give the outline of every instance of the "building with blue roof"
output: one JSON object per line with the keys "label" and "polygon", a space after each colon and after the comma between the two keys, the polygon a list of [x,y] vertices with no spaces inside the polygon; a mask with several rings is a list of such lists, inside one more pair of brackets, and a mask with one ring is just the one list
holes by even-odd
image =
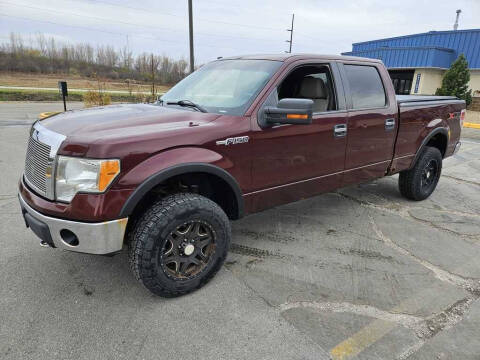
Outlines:
{"label": "building with blue roof", "polygon": [[475,95],[480,96],[480,29],[472,29],[468,30],[437,31],[362,42],[352,44],[352,51],[341,53],[345,55],[381,59],[389,70],[397,94],[434,94],[437,88],[441,86],[443,75],[453,62],[463,53],[468,61],[471,77],[469,85]]}

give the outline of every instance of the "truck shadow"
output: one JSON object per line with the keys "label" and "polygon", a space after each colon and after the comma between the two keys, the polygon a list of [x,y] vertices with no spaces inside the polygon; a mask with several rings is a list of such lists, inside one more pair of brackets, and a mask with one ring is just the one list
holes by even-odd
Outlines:
{"label": "truck shadow", "polygon": [[[232,223],[232,244],[226,267],[235,272],[241,269],[233,264],[243,262],[242,271],[248,267],[265,261],[281,262],[286,272],[294,268],[298,262],[305,258],[305,250],[312,249],[318,250],[314,266],[336,269],[340,271],[351,271],[351,265],[334,258],[339,254],[343,256],[375,260],[388,265],[394,264],[398,265],[403,263],[383,248],[367,243],[374,238],[368,217],[368,207],[377,207],[391,212],[399,211],[405,206],[413,206],[417,205],[402,198],[398,192],[397,178],[385,178],[373,182],[341,189],[336,192],[324,194],[248,216]],[[90,255],[50,249],[37,249],[33,252],[43,252],[42,256],[35,256],[36,271],[48,274],[48,279],[56,279],[45,284],[51,288],[48,290],[61,296],[81,296],[87,298],[100,298],[107,302],[117,297],[150,301],[158,298],[152,295],[135,280],[129,267],[126,250],[112,257]],[[418,206],[435,207],[435,202],[428,201]],[[335,254],[330,262],[328,256],[333,250]]]}

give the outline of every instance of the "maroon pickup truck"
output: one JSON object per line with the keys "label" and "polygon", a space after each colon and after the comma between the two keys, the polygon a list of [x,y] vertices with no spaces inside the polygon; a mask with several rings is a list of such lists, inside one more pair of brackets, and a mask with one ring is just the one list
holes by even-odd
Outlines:
{"label": "maroon pickup truck", "polygon": [[137,279],[153,293],[164,296],[178,296],[202,287],[219,269],[226,258],[231,236],[229,219],[238,219],[245,215],[347,186],[398,173],[400,194],[411,200],[423,200],[433,192],[439,180],[443,159],[459,150],[461,126],[465,113],[465,102],[451,97],[396,96],[386,68],[377,60],[350,57],[303,55],[261,55],[224,58],[207,64],[180,82],[153,104],[115,105],[94,109],[70,111],[36,122],[31,128],[24,172],[19,183],[19,198],[25,222],[41,240],[43,246],[93,254],[113,254],[127,247],[132,270]]}

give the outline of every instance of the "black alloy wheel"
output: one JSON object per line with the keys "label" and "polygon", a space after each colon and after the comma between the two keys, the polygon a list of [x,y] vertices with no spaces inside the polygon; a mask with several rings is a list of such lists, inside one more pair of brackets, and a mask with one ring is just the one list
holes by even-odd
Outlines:
{"label": "black alloy wheel", "polygon": [[442,166],[442,154],[438,148],[426,146],[421,152],[416,162],[411,169],[400,172],[399,179],[399,185],[400,193],[405,197],[409,199],[418,201],[426,199],[432,194],[436,187],[440,178]]}
{"label": "black alloy wheel", "polygon": [[193,220],[178,226],[175,230],[170,233],[160,254],[159,262],[162,268],[167,275],[177,280],[190,279],[196,276],[204,270],[213,256],[211,256],[215,251],[215,233],[211,225],[202,220]]}
{"label": "black alloy wheel", "polygon": [[129,231],[128,235],[129,257],[130,265],[135,277],[149,290],[154,294],[166,297],[174,297],[183,295],[193,291],[203,286],[218,272],[225,260],[229,247],[231,236],[230,224],[227,216],[220,206],[211,200],[198,194],[188,193],[179,193],[167,196],[157,201],[141,215]]}
{"label": "black alloy wheel", "polygon": [[422,173],[421,182],[421,186],[426,192],[433,185],[436,179],[438,171],[438,164],[436,160],[437,159],[431,159],[426,165]]}

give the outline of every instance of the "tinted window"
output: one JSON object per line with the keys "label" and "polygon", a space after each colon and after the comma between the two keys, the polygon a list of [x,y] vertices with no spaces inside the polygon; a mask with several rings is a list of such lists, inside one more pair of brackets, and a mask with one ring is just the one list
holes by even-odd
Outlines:
{"label": "tinted window", "polygon": [[354,109],[384,107],[386,103],[386,96],[380,76],[376,68],[371,66],[345,65],[345,69],[350,89]]}

